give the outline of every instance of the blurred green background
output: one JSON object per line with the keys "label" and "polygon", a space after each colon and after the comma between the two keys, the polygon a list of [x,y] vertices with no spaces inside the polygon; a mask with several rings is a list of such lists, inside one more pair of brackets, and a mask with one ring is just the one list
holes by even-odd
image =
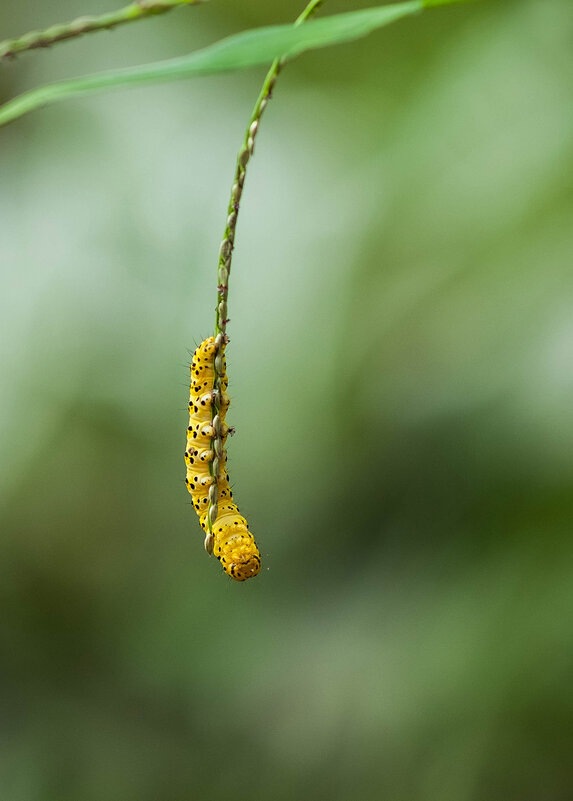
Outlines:
{"label": "blurred green background", "polygon": [[[285,70],[264,120],[246,187],[234,262],[230,303],[231,474],[237,498],[261,547],[265,567],[256,580],[235,585],[203,551],[203,538],[183,483],[189,351],[212,330],[217,257],[236,152],[265,70],[111,94],[41,110],[0,131],[0,355],[0,798],[4,801],[141,801],[342,799],[413,801],[567,801],[573,798],[573,542],[571,537],[573,504],[573,14],[570,0],[488,0],[408,18],[360,42],[304,56]],[[294,19],[300,2],[219,1],[31,54],[0,67],[0,96],[5,99],[45,81],[178,55],[245,28]],[[112,0],[2,1],[0,38],[116,6]],[[322,13],[351,10],[353,2],[332,0]]]}

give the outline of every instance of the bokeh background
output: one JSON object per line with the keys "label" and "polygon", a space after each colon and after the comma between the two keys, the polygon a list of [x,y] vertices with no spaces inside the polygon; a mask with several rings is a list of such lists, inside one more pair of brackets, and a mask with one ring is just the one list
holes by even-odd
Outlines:
{"label": "bokeh background", "polygon": [[[244,197],[232,275],[229,363],[232,396],[230,470],[237,496],[262,549],[264,568],[257,580],[235,585],[209,558],[183,482],[189,351],[212,330],[216,262],[236,152],[265,70],[111,94],[42,110],[0,131],[0,357],[0,799],[8,801],[145,801],[339,799],[402,801],[567,801],[573,798],[573,537],[573,102],[573,16],[570,0],[485,0],[409,18],[359,42],[303,56],[284,71],[261,130]],[[218,1],[0,64],[0,95],[4,99],[48,80],[179,55],[245,28],[294,19],[300,2]],[[82,14],[113,10],[113,1],[2,0],[0,39]],[[348,0],[331,0],[322,13],[351,10]]]}

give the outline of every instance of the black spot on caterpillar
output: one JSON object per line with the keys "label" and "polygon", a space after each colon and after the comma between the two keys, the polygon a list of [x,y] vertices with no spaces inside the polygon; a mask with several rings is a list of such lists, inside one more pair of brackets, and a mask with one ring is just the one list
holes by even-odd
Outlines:
{"label": "black spot on caterpillar", "polygon": [[222,357],[221,392],[218,417],[220,421],[220,444],[216,438],[213,416],[214,362],[218,353],[214,338],[210,337],[201,343],[194,352],[190,370],[191,378],[189,409],[190,413],[185,458],[187,471],[186,486],[192,497],[203,530],[208,534],[209,489],[216,482],[209,468],[216,455],[215,451],[220,454],[218,461],[218,505],[217,518],[212,522],[213,553],[220,561],[225,572],[235,580],[243,581],[256,575],[260,568],[260,554],[246,521],[233,501],[226,469],[227,455],[224,447],[229,429],[224,419],[230,402],[226,391],[228,384],[224,354],[225,344],[221,345],[220,353]]}

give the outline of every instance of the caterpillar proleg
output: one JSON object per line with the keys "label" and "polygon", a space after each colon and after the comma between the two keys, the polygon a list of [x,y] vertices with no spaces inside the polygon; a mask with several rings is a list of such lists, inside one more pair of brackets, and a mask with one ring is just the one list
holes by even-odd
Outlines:
{"label": "caterpillar proleg", "polygon": [[[225,572],[235,580],[243,581],[256,575],[260,568],[260,555],[253,536],[233,500],[226,465],[227,460],[225,444],[229,431],[225,418],[230,401],[226,391],[228,385],[225,356],[225,340],[221,337],[218,341],[212,336],[202,342],[195,350],[191,365],[191,380],[189,406],[189,421],[185,459],[187,471],[186,486],[192,497],[195,510],[199,517],[199,522],[206,534],[205,548],[219,559]],[[215,364],[219,378],[220,391],[215,388]]]}

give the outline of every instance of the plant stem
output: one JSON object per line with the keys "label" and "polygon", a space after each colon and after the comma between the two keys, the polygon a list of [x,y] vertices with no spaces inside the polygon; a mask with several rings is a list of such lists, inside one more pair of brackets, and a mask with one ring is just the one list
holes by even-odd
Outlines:
{"label": "plant stem", "polygon": [[[217,427],[216,422],[219,418],[222,389],[221,383],[222,351],[228,340],[226,332],[228,307],[228,293],[231,264],[237,221],[248,161],[253,154],[255,141],[263,113],[270,99],[278,76],[286,60],[283,56],[274,60],[267,74],[250,118],[241,147],[238,154],[224,234],[219,254],[217,298],[215,326],[215,341],[219,352],[214,362],[213,425],[216,433],[212,441],[212,448],[216,452],[224,446],[224,442],[218,443]],[[219,481],[218,470],[213,470],[213,462],[210,467],[215,480],[210,497],[210,506],[207,519],[209,531],[206,539],[205,548],[210,552],[212,540],[212,528],[218,513],[218,494],[217,489]],[[295,21],[294,26],[302,25],[319,7],[324,0],[311,0]]]}
{"label": "plant stem", "polygon": [[[246,174],[246,169],[249,159],[253,154],[255,141],[263,113],[271,97],[276,80],[285,62],[285,58],[276,58],[270,67],[255,105],[245,133],[244,139],[238,154],[237,161],[228,209],[226,226],[219,254],[218,271],[218,290],[215,325],[215,336],[226,333],[228,290],[230,270],[239,208]],[[311,0],[297,19],[294,24],[299,25],[308,19],[318,8],[324,0]]]}
{"label": "plant stem", "polygon": [[34,31],[18,38],[0,42],[0,59],[12,57],[29,50],[48,47],[58,42],[81,36],[88,33],[111,29],[119,25],[152,16],[165,13],[177,7],[201,3],[206,0],[137,0],[129,5],[117,11],[97,16],[83,16],[69,23],[57,24],[43,31]]}

